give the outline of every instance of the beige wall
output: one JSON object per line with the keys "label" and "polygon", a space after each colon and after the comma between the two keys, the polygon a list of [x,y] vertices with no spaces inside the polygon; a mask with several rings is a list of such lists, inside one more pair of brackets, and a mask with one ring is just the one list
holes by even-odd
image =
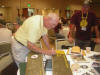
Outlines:
{"label": "beige wall", "polygon": [[[71,7],[70,8],[72,11],[81,9],[82,0],[72,0],[74,1],[70,0],[30,0],[31,2],[31,8],[41,9],[39,10],[46,8],[55,8],[61,10],[61,14],[59,15],[64,16],[65,16],[65,10],[67,7]],[[7,17],[6,20],[14,22],[16,21],[17,11],[18,7],[20,9],[24,8],[28,8],[27,7],[28,0],[2,0],[4,1],[8,1],[6,2],[5,2],[7,7],[10,7],[5,10],[6,12],[7,10],[7,14],[5,16]],[[98,7],[94,9],[96,12],[98,16],[100,16],[99,13],[100,11],[98,11],[99,8]],[[22,13],[22,9],[20,12]]]}
{"label": "beige wall", "polygon": [[3,17],[5,20],[6,21],[10,22],[12,20],[10,14],[11,16],[10,12],[10,8],[6,7],[4,8],[0,7],[0,13],[4,14],[3,15]]}
{"label": "beige wall", "polygon": [[0,8],[0,13],[4,14],[3,15],[3,18],[7,19],[6,18],[7,14],[6,13],[6,9],[2,8]]}

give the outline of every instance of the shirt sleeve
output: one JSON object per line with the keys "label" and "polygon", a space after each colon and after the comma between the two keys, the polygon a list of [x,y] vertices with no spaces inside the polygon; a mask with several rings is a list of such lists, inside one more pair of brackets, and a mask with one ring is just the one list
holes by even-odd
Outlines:
{"label": "shirt sleeve", "polygon": [[48,31],[46,30],[48,29],[44,29],[43,34],[42,32],[42,36],[46,35]]}
{"label": "shirt sleeve", "polygon": [[71,24],[76,24],[76,17],[77,17],[75,13],[71,18]]}
{"label": "shirt sleeve", "polygon": [[92,26],[94,26],[98,24],[96,15],[93,13],[92,14]]}

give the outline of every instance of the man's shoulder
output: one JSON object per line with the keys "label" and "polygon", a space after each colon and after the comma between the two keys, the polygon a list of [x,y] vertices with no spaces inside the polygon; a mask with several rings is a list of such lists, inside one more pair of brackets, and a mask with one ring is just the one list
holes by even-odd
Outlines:
{"label": "man's shoulder", "polygon": [[95,12],[91,11],[89,11],[88,14],[92,15],[96,15]]}
{"label": "man's shoulder", "polygon": [[81,14],[82,13],[81,10],[79,10],[73,13],[77,14]]}
{"label": "man's shoulder", "polygon": [[38,18],[42,16],[40,15],[35,15],[30,17],[27,19],[34,18]]}
{"label": "man's shoulder", "polygon": [[41,15],[35,15],[33,16],[29,17],[23,22],[27,22],[40,19]]}
{"label": "man's shoulder", "polygon": [[79,16],[83,13],[80,11],[76,11],[78,12],[75,12],[73,16]]}

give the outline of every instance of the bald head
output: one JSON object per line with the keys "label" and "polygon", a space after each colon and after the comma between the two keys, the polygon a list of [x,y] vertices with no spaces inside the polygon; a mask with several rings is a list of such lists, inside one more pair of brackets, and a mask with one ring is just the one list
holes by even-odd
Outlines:
{"label": "bald head", "polygon": [[50,13],[46,16],[49,18],[53,20],[59,20],[59,18],[57,14],[53,13]]}
{"label": "bald head", "polygon": [[46,16],[44,16],[44,24],[47,29],[51,29],[57,26],[58,22],[59,22],[59,18],[57,14],[53,13],[50,13]]}

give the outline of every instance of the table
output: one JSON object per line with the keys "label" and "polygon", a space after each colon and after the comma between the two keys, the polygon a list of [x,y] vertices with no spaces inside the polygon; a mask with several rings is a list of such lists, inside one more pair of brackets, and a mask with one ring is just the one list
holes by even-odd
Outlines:
{"label": "table", "polygon": [[54,75],[72,75],[72,74],[69,63],[68,64],[67,58],[65,61],[64,56],[64,55],[57,56],[56,54],[56,56],[52,56],[52,71],[49,71],[49,74],[45,72],[47,71],[43,70],[46,69],[44,67],[43,58],[42,60],[43,55],[39,54],[36,54],[34,55],[38,55],[38,58],[33,59],[30,57],[35,54],[33,52],[32,52],[30,53],[29,54],[27,60],[26,68],[26,72],[25,75],[50,75],[51,72],[51,75],[53,74]]}
{"label": "table", "polygon": [[[30,56],[35,54],[33,53],[29,53],[28,60],[30,62],[27,62],[26,73],[26,75],[73,75],[71,74],[76,75],[86,75],[83,73],[90,73],[90,75],[99,75],[98,72],[96,72],[92,66],[92,62],[95,60],[90,59],[89,56],[96,54],[100,54],[100,53],[91,51],[89,54],[85,54],[87,55],[83,57],[87,60],[84,62],[79,61],[81,62],[77,61],[76,61],[71,58],[71,54],[67,55],[66,52],[67,54],[67,50],[62,50],[65,52],[67,60],[63,59],[66,57],[64,55],[54,56],[52,58],[52,70],[50,71],[45,71],[44,67],[43,58],[42,60],[43,55],[39,54],[39,55],[38,59],[33,59],[29,58],[32,57]],[[84,69],[83,68],[81,68],[76,71],[71,71],[70,67],[74,64],[76,64],[76,63],[80,65],[82,67],[82,65],[85,65],[89,67]],[[92,70],[94,73],[91,73]],[[66,64],[67,62],[67,66]],[[70,62],[70,66],[69,64]]]}
{"label": "table", "polygon": [[[37,54],[32,52],[30,52],[27,59],[26,70],[26,71],[25,75],[44,75],[44,69],[42,55],[41,54]],[[37,59],[36,57],[35,59],[36,55],[38,55]],[[34,56],[33,60],[32,58],[31,55],[32,56]]]}
{"label": "table", "polygon": [[[100,54],[99,52],[95,52],[91,51],[90,53],[86,53],[86,57],[85,55],[84,57],[86,61],[76,61],[72,59],[71,55],[66,55],[67,58],[70,63],[70,67],[74,64],[79,64],[80,68],[78,70],[74,71],[72,71],[73,73],[73,75],[100,75],[92,66],[92,65],[94,61],[93,59],[89,58],[89,57],[94,55],[95,54]],[[84,66],[85,66],[85,67],[84,68]],[[89,74],[86,74],[87,73]]]}

